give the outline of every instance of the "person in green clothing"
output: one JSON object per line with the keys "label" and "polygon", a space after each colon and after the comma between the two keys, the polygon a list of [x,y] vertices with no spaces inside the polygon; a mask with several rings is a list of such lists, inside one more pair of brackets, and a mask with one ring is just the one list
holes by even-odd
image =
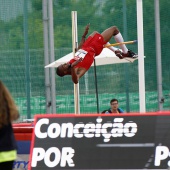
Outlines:
{"label": "person in green clothing", "polygon": [[12,170],[14,161],[17,157],[17,146],[13,131],[12,126],[12,121],[17,120],[19,116],[19,114],[18,110],[10,93],[7,88],[2,82],[0,79],[0,170]]}

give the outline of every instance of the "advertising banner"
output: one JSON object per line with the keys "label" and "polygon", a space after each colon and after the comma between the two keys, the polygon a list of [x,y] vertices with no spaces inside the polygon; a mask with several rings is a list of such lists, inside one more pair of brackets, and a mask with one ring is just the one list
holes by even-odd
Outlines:
{"label": "advertising banner", "polygon": [[14,162],[13,166],[13,170],[28,170],[28,165],[29,161],[28,163],[29,158],[29,154],[19,154],[18,153],[17,158]]}
{"label": "advertising banner", "polygon": [[32,135],[34,127],[34,124],[32,123],[15,123],[14,125],[13,123],[13,128],[14,134],[17,144],[17,158],[14,162],[13,166],[13,170],[28,170],[29,157],[30,153],[30,148]]}
{"label": "advertising banner", "polygon": [[125,114],[121,115],[82,115],[78,116],[70,115],[37,115],[35,118],[35,123],[34,134],[31,149],[29,170],[44,170],[51,169],[49,170],[64,169],[131,169],[167,169],[170,165],[169,156],[170,158],[170,115],[168,114],[161,115],[157,114],[149,114],[145,115],[139,114]]}

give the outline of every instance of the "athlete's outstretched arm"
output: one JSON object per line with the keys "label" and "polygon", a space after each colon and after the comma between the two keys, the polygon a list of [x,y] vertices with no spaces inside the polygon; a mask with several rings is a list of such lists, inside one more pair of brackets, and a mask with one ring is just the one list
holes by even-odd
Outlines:
{"label": "athlete's outstretched arm", "polygon": [[79,79],[79,77],[77,73],[77,69],[75,67],[78,63],[82,61],[82,58],[79,58],[79,59],[72,63],[71,66],[71,72],[72,80],[76,85],[78,83]]}
{"label": "athlete's outstretched arm", "polygon": [[77,84],[79,80],[79,78],[76,72],[76,70],[73,66],[73,68],[71,68],[71,72],[72,80],[75,84]]}
{"label": "athlete's outstretched arm", "polygon": [[82,58],[79,58],[79,59],[72,63],[71,66],[71,72],[72,80],[76,85],[78,83],[79,79],[82,75],[83,72],[84,74],[84,72],[83,68],[81,72],[81,69],[79,72],[77,67],[76,69],[75,67],[78,63],[82,61]]}
{"label": "athlete's outstretched arm", "polygon": [[78,83],[80,78],[85,74],[87,70],[84,68],[79,69],[74,67],[72,69],[71,67],[71,72],[72,80],[76,85]]}
{"label": "athlete's outstretched arm", "polygon": [[85,28],[85,30],[82,37],[81,41],[78,47],[78,49],[76,49],[76,51],[81,48],[85,41],[86,37],[87,33],[88,35],[88,29],[89,31],[90,24],[87,24]]}

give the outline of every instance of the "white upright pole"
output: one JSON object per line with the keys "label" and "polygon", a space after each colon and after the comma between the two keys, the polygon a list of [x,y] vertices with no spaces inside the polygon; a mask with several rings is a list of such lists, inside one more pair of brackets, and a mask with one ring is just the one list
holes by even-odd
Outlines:
{"label": "white upright pole", "polygon": [[[78,42],[77,29],[77,11],[72,11],[71,15],[72,13],[72,43],[73,57],[75,56],[75,50],[78,46]],[[74,102],[75,114],[80,114],[80,110],[79,97],[79,83],[75,84],[74,85]]]}
{"label": "white upright pole", "polygon": [[[44,59],[45,65],[48,65],[49,63],[49,59],[48,42],[48,0],[43,0],[43,6],[42,4],[43,10],[43,20],[44,32],[43,36],[44,34]],[[46,113],[51,113],[51,94],[50,79],[49,74],[50,76],[49,72],[50,74],[49,68],[46,68],[45,71],[45,83],[46,99]]]}
{"label": "white upright pole", "polygon": [[156,55],[157,71],[157,82],[158,98],[158,105],[159,111],[163,110],[163,103],[164,99],[163,101],[162,85],[162,69],[161,48],[161,41],[160,24],[160,13],[159,4],[159,0],[155,0],[154,2],[155,6],[155,28],[156,44]]}
{"label": "white upright pole", "polygon": [[[53,22],[53,0],[48,0],[48,5],[49,21],[49,39],[50,55],[50,61],[51,63],[55,61],[54,52],[54,37]],[[52,112],[55,113],[56,113],[56,98],[55,83],[55,69],[53,68],[51,68],[51,88],[52,104]]]}
{"label": "white upright pole", "polygon": [[146,112],[145,94],[145,82],[144,65],[144,49],[143,32],[143,5],[142,0],[136,0],[137,6],[137,25],[138,41],[138,65],[139,81],[139,97],[140,109],[140,113],[142,113]]}
{"label": "white upright pole", "polygon": [[86,72],[85,76],[84,74],[85,87],[85,94],[89,94],[89,87],[88,76],[88,72]]}

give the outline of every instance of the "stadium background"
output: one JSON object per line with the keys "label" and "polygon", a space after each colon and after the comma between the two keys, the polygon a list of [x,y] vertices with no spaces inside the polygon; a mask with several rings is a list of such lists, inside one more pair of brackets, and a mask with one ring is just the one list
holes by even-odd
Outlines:
{"label": "stadium background", "polygon": [[[0,79],[4,82],[11,92],[20,110],[21,119],[25,118],[29,115],[33,116],[38,113],[46,113],[45,84],[44,54],[43,39],[42,2],[43,0],[0,0],[0,37],[1,41],[0,46]],[[54,33],[55,61],[72,51],[71,11],[77,11],[78,15],[78,35],[79,41],[86,25],[90,22],[90,29],[89,33],[95,30],[101,32],[105,29],[113,25],[118,26],[126,41],[137,39],[136,0],[88,0],[84,1],[80,0],[53,0]],[[109,103],[112,98],[118,98],[121,108],[128,112],[139,112],[138,60],[133,63],[127,64],[118,64],[102,66],[97,66],[97,78],[98,86],[99,106],[100,112],[105,109],[109,108]],[[145,67],[146,97],[146,111],[158,111],[158,105],[156,59],[155,32],[154,7],[154,0],[143,0],[144,42]],[[162,66],[163,96],[165,99],[163,106],[163,110],[170,110],[170,56],[169,58],[170,50],[170,24],[169,20],[170,16],[169,10],[170,0],[160,0],[160,16],[162,56]],[[72,80],[68,77],[60,78],[56,76],[56,113],[60,114],[67,113],[74,113],[74,90]],[[80,81],[80,113],[97,113],[96,98],[96,94],[94,78],[94,70],[92,66],[86,77],[89,83],[85,85],[85,75]],[[137,52],[137,45],[128,45],[127,47]],[[126,1],[126,11],[122,9]],[[31,88],[26,92],[28,83]],[[30,109],[28,109],[27,103],[30,103]],[[122,19],[124,14],[127,20]],[[111,43],[115,42],[113,38]],[[28,97],[29,92],[30,98]]]}

